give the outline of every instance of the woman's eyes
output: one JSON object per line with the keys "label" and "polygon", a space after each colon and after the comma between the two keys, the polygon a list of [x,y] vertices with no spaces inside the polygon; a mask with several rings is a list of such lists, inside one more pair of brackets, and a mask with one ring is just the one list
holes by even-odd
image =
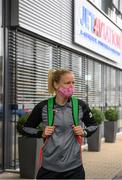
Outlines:
{"label": "woman's eyes", "polygon": [[66,82],[63,84],[75,84],[74,80],[73,82]]}

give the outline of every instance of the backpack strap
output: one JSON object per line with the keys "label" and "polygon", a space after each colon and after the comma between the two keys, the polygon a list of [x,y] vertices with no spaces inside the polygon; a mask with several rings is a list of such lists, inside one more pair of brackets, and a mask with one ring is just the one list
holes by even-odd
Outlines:
{"label": "backpack strap", "polygon": [[54,117],[53,106],[54,108],[54,97],[50,97],[48,100],[48,125],[51,126],[53,125]]}
{"label": "backpack strap", "polygon": [[[72,105],[72,109],[74,124],[76,126],[78,126],[79,122],[78,115],[78,110],[79,112],[78,107],[78,99],[74,96],[71,97]],[[76,136],[77,142],[81,145],[82,144],[82,140],[83,140],[81,136],[77,135]]]}
{"label": "backpack strap", "polygon": [[72,110],[73,116],[74,124],[76,127],[79,123],[78,122],[78,99],[74,96],[71,97],[72,105]]}
{"label": "backpack strap", "polygon": [[[53,125],[54,117],[53,106],[54,108],[54,97],[50,97],[48,100],[48,125],[51,126]],[[77,126],[78,124],[78,99],[74,96],[71,97],[72,107],[72,111],[73,115],[74,125]]]}

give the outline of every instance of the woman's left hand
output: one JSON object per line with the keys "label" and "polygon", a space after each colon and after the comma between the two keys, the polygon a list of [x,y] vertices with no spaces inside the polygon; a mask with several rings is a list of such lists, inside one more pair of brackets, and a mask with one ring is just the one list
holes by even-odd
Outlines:
{"label": "woman's left hand", "polygon": [[84,136],[84,132],[82,127],[80,126],[75,126],[73,125],[72,127],[75,135],[77,135]]}

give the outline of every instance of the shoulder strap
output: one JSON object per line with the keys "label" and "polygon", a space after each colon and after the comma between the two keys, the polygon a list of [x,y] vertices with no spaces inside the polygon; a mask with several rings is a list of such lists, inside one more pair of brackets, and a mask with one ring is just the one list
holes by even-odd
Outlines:
{"label": "shoulder strap", "polygon": [[53,125],[53,121],[54,117],[53,119],[54,114],[53,111],[54,101],[54,97],[50,97],[48,100],[48,125],[51,126]]}
{"label": "shoulder strap", "polygon": [[72,107],[73,115],[74,125],[77,126],[78,124],[78,99],[74,96],[72,96],[71,99],[72,103]]}
{"label": "shoulder strap", "polygon": [[[50,97],[48,100],[48,125],[51,126],[53,125],[54,117],[53,107],[54,105],[54,97]],[[73,115],[74,125],[77,126],[78,124],[78,99],[74,96],[71,97],[72,105],[72,109]]]}

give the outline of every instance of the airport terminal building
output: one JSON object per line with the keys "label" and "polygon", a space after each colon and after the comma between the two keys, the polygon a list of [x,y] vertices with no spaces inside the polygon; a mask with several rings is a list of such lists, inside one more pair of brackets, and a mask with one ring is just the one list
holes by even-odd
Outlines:
{"label": "airport terminal building", "polygon": [[16,129],[16,125],[19,117],[23,112],[30,112],[37,103],[49,96],[47,88],[47,76],[49,68],[55,68],[62,67],[70,69],[75,73],[75,95],[88,103],[90,107],[98,107],[104,110],[108,107],[116,107],[119,112],[118,133],[122,128],[122,11],[122,5],[120,0],[116,1],[112,0],[104,1],[100,0],[96,1],[90,0],[11,0],[1,0],[0,3],[0,72],[0,170],[7,169],[16,169],[19,167],[18,162],[18,134]]}

